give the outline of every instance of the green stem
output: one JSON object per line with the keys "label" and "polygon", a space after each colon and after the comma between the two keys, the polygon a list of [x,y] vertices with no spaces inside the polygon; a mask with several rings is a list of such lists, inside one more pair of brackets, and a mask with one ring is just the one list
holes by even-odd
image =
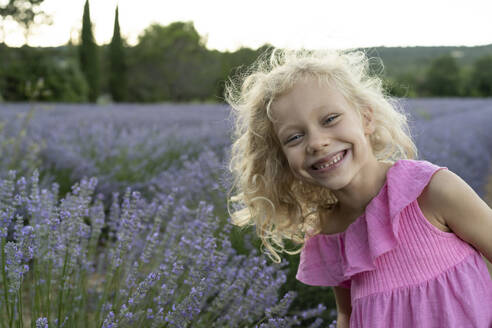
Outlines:
{"label": "green stem", "polygon": [[65,280],[65,276],[68,259],[68,248],[67,248],[64,260],[64,264],[62,272],[61,281],[61,287],[59,291],[58,298],[59,302],[58,303],[58,322],[57,324],[58,328],[60,327],[61,321],[61,316],[63,305],[63,295]]}
{"label": "green stem", "polygon": [[1,238],[1,251],[2,271],[3,286],[4,294],[4,299],[6,311],[9,323],[9,328],[11,325],[11,317],[8,299],[8,290],[7,292],[8,287],[8,283],[5,268],[5,238]]}
{"label": "green stem", "polygon": [[5,328],[4,324],[3,315],[4,314],[0,315],[0,326],[1,328]]}
{"label": "green stem", "polygon": [[87,304],[87,278],[87,273],[85,270],[82,274],[80,283],[79,288],[81,288],[79,295],[81,295],[81,298],[79,307],[82,311],[80,319],[80,320],[75,321],[77,322],[81,321],[81,323],[80,327],[87,327],[88,317],[88,309],[86,308]]}
{"label": "green stem", "polygon": [[0,326],[1,328],[5,328],[3,317],[3,313],[0,312]]}
{"label": "green stem", "polygon": [[[64,304],[68,304],[73,305],[73,300],[72,289],[69,287],[66,295],[65,298]],[[70,308],[68,311],[66,310],[69,314],[69,321],[65,324],[69,327],[74,327],[74,326],[71,322],[73,318],[73,314],[72,309],[74,308]],[[69,285],[70,287],[70,283],[69,281]],[[65,310],[65,308],[63,309]]]}
{"label": "green stem", "polygon": [[32,303],[31,307],[32,311],[31,318],[32,318],[31,323],[31,328],[35,328],[35,318],[38,318],[38,314],[40,313],[41,305],[40,295],[42,295],[40,287],[38,281],[39,274],[38,269],[37,260],[33,258],[32,267],[32,286],[34,286],[34,290],[32,292],[31,303]]}
{"label": "green stem", "polygon": [[18,305],[19,323],[20,323],[19,327],[24,327],[23,323],[23,319],[22,296],[22,282],[21,285],[18,291]]}
{"label": "green stem", "polygon": [[47,317],[49,321],[50,320],[51,310],[51,299],[50,301],[51,295],[51,281],[52,265],[52,261],[50,258],[48,265],[48,269],[47,288],[47,294],[46,292],[47,297],[47,301],[44,305],[46,308],[47,306],[47,312],[45,308],[45,313],[47,313]]}
{"label": "green stem", "polygon": [[33,291],[30,292],[31,296],[31,328],[35,328],[35,319],[38,318],[37,313],[38,313],[36,305],[37,289],[36,281],[35,264],[35,259],[33,259],[32,278],[31,286],[34,286]]}
{"label": "green stem", "polygon": [[97,327],[102,327],[103,321],[103,317],[102,319],[100,318],[101,314],[101,311],[102,307],[106,301],[109,291],[113,283],[113,281],[114,277],[118,274],[119,270],[119,268],[117,268],[115,272],[111,274],[110,279],[110,281],[106,283],[103,294],[96,313],[96,317],[95,317],[97,321],[98,322]]}

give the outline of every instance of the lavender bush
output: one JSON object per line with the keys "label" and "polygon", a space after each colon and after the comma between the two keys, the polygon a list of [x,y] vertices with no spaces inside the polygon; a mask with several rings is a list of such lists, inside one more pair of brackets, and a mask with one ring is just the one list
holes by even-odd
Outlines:
{"label": "lavender bush", "polygon": [[[41,162],[40,173],[43,179],[43,184],[47,186],[56,179],[61,186],[62,193],[66,192],[73,183],[87,176],[98,176],[98,191],[107,196],[116,190],[123,192],[127,185],[143,192],[151,180],[170,168],[176,169],[182,166],[182,155],[191,160],[195,158],[206,148],[211,150],[222,160],[229,139],[227,125],[224,119],[227,111],[225,106],[189,105],[151,106],[142,106],[124,105],[115,107],[68,105],[38,105],[27,130],[27,140],[43,142],[42,146],[35,156]],[[17,115],[26,113],[30,110],[29,106],[7,104],[2,106],[0,121],[9,122],[17,120]],[[18,134],[18,129],[13,128],[7,137]],[[27,147],[23,147],[22,154],[33,154]]]}
{"label": "lavender bush", "polygon": [[6,177],[8,171],[15,169],[20,173],[27,176],[31,175],[35,169],[41,165],[40,152],[44,146],[42,142],[31,137],[28,133],[30,125],[34,112],[34,107],[27,111],[19,112],[14,115],[10,115],[10,119],[0,119],[0,177]]}
{"label": "lavender bush", "polygon": [[64,198],[58,199],[58,187],[55,183],[50,190],[39,188],[37,170],[28,182],[24,177],[16,179],[15,171],[10,171],[8,178],[0,181],[1,241],[2,276],[0,327],[145,327],[276,327],[279,321],[284,328],[302,324],[306,320],[320,315],[324,307],[289,316],[287,310],[296,293],[288,293],[279,299],[277,289],[286,281],[283,266],[269,265],[264,258],[253,252],[248,255],[238,255],[230,245],[227,228],[220,230],[211,206],[202,201],[194,210],[176,202],[175,195],[148,202],[137,192],[127,189],[121,201],[115,192],[109,214],[105,215],[100,194],[94,197],[97,179],[81,180]]}
{"label": "lavender bush", "polygon": [[[98,191],[109,197],[114,190],[123,192],[127,185],[148,195],[147,190],[168,170],[177,172],[187,160],[193,161],[204,151],[212,151],[222,167],[230,144],[227,105],[128,105],[106,106],[84,105],[37,105],[33,117],[26,125],[16,115],[26,115],[31,109],[30,105],[10,104],[1,104],[0,119],[10,131],[0,131],[0,140],[15,140],[16,136],[22,135],[24,140],[21,146],[8,146],[7,154],[17,153],[23,155],[0,157],[10,163],[0,162],[3,174],[14,168],[21,174],[30,175],[34,167],[39,167],[43,185],[47,186],[56,180],[60,185],[62,195],[75,182],[87,176],[98,176]],[[448,167],[459,174],[482,196],[484,192],[482,185],[489,171],[491,149],[492,99],[454,99],[414,99],[402,100],[403,107],[411,116],[412,129],[421,158]]]}

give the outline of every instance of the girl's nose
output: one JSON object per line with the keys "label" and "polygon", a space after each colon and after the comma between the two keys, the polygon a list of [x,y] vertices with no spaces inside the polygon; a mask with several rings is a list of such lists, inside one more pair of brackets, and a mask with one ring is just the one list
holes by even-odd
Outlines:
{"label": "girl's nose", "polygon": [[330,142],[329,139],[324,136],[318,135],[320,136],[314,136],[310,138],[306,149],[308,153],[313,154],[317,152],[322,151],[329,146]]}

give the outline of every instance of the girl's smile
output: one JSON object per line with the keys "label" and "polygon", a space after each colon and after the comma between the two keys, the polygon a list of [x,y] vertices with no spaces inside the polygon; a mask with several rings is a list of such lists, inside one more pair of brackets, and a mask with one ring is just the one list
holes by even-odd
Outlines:
{"label": "girl's smile", "polygon": [[320,173],[331,172],[343,164],[350,150],[346,149],[339,152],[337,152],[333,155],[328,155],[315,162],[311,167],[312,171],[317,171],[313,174]]}
{"label": "girl's smile", "polygon": [[311,166],[312,169],[319,172],[326,172],[340,166],[341,162],[344,160],[346,155],[347,155],[348,149],[345,149],[334,154],[328,155],[322,158]]}

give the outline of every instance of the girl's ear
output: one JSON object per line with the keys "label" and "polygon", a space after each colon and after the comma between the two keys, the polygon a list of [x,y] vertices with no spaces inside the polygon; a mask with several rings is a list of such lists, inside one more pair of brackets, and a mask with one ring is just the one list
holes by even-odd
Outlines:
{"label": "girl's ear", "polygon": [[365,134],[368,135],[372,134],[375,130],[374,115],[373,109],[370,107],[365,107],[362,112],[363,126]]}

